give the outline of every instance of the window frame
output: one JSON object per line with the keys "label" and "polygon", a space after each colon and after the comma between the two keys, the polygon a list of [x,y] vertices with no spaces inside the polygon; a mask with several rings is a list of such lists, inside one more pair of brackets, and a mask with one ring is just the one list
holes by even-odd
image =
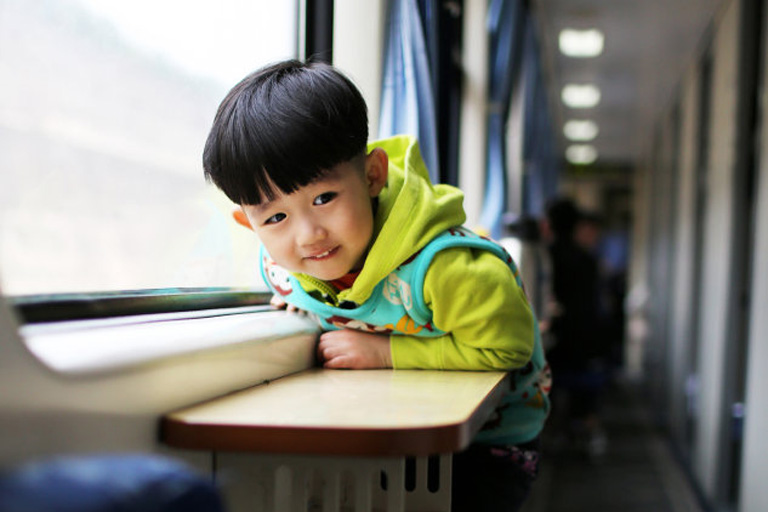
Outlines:
{"label": "window frame", "polygon": [[271,297],[271,293],[266,291],[239,290],[230,288],[179,288],[177,289],[150,289],[109,292],[38,295],[6,296],[6,300],[15,309],[22,324],[33,324],[73,320],[98,319],[175,312],[186,312],[266,305]]}

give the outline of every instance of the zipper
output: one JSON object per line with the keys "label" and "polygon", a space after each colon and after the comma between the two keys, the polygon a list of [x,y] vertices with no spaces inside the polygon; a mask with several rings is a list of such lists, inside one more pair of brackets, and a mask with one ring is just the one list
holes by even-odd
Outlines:
{"label": "zipper", "polygon": [[332,306],[338,306],[338,293],[335,288],[326,282],[309,275],[305,274],[301,274],[301,280],[309,284],[318,290],[323,294],[327,296],[332,302]]}

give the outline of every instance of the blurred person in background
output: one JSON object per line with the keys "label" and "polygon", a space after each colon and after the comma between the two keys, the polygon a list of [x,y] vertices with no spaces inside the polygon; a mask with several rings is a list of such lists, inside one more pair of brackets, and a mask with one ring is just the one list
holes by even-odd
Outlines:
{"label": "blurred person in background", "polygon": [[558,198],[548,203],[546,224],[549,231],[548,252],[551,270],[550,291],[550,303],[547,309],[547,327],[551,345],[547,353],[553,372],[554,380],[552,392],[554,423],[559,426],[558,434],[562,442],[575,443],[575,447],[594,460],[601,457],[607,449],[607,440],[599,415],[600,403],[607,379],[606,365],[608,349],[601,315],[599,265],[595,251],[599,242],[600,224],[596,217],[584,214],[573,201],[567,198]]}

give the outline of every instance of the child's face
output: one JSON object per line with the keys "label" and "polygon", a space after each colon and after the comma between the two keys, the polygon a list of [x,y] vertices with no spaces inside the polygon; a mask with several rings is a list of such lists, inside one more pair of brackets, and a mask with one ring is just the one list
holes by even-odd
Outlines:
{"label": "child's face", "polygon": [[387,154],[380,150],[375,150],[365,157],[364,169],[359,169],[361,160],[357,159],[339,164],[333,168],[322,178],[287,195],[280,192],[274,200],[260,205],[243,205],[242,209],[252,227],[276,263],[289,271],[307,274],[326,281],[339,278],[350,272],[361,268],[367,254],[373,233],[373,211],[371,199],[378,195],[386,182],[387,172]]}

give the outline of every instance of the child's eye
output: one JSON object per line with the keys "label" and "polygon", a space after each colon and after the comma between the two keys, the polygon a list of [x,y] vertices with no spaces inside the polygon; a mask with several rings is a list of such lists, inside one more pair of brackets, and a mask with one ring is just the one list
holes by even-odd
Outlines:
{"label": "child's eye", "polygon": [[334,199],[338,195],[334,192],[327,192],[322,194],[321,194],[314,199],[313,205],[322,205],[327,203]]}
{"label": "child's eye", "polygon": [[265,225],[270,224],[274,224],[278,223],[283,220],[286,216],[284,213],[278,213],[274,215],[265,220],[264,223]]}

